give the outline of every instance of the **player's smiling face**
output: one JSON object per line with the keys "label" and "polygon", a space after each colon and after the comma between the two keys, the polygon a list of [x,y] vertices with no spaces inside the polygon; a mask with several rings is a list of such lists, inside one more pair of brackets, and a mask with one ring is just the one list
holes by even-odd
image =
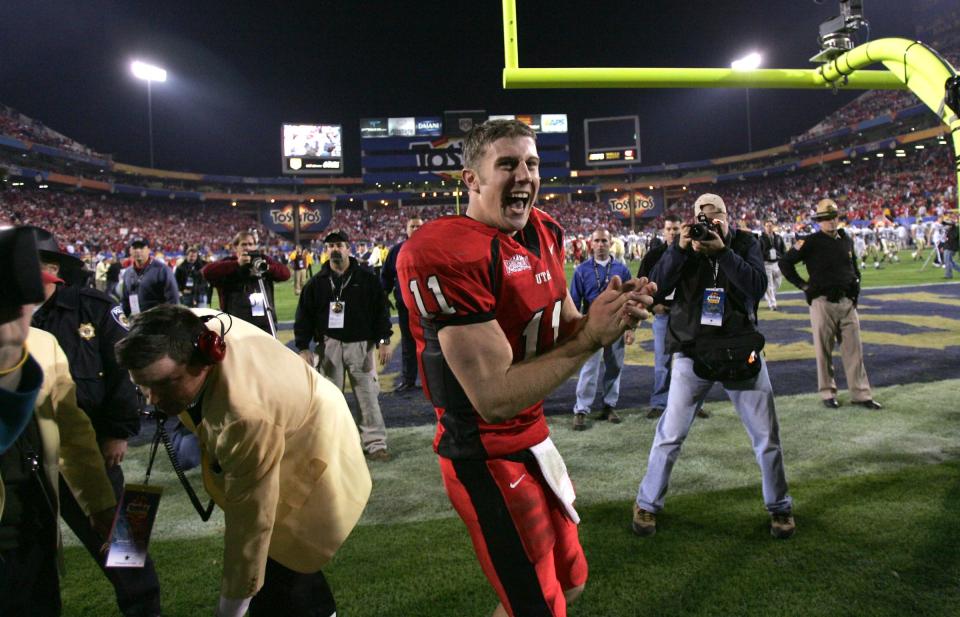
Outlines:
{"label": "player's smiling face", "polygon": [[527,137],[510,137],[499,139],[488,145],[477,169],[465,179],[472,193],[467,212],[468,216],[510,234],[520,230],[526,225],[532,208],[535,203],[540,184],[539,169],[539,159],[534,139]]}

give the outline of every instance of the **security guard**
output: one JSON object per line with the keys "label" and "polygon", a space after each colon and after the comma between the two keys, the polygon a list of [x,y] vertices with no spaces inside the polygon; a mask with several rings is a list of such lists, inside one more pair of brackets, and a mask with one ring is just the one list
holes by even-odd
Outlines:
{"label": "security guard", "polygon": [[[819,392],[824,406],[832,409],[839,408],[832,356],[835,339],[839,341],[842,360],[853,403],[869,409],[880,409],[881,405],[873,400],[864,364],[857,304],[860,291],[860,274],[852,240],[843,229],[838,228],[838,207],[832,199],[823,199],[818,203],[814,218],[819,224],[820,230],[796,242],[778,263],[785,278],[804,292],[809,306],[816,353]],[[796,264],[801,261],[805,263],[810,281],[804,281],[796,272]]]}
{"label": "security guard", "polygon": [[[34,227],[44,276],[44,293],[46,300],[33,316],[32,325],[53,334],[67,355],[71,375],[76,384],[78,406],[87,414],[94,428],[109,478],[118,502],[123,491],[124,477],[120,464],[127,450],[127,440],[140,431],[140,400],[126,372],[118,367],[113,345],[127,334],[126,318],[121,308],[113,298],[95,289],[73,285],[64,285],[57,273],[75,267],[80,260],[60,251],[55,237],[46,230]],[[114,587],[121,614],[125,616],[160,615],[159,583],[153,563],[149,556],[143,568],[105,568],[100,549],[103,540],[94,531],[60,476],[61,515],[94,558]]]}

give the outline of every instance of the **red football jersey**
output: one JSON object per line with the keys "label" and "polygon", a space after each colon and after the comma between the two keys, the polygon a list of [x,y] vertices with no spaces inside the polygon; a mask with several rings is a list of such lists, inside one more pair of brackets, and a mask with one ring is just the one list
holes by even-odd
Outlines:
{"label": "red football jersey", "polygon": [[567,293],[564,270],[563,229],[548,215],[535,207],[525,228],[512,236],[465,216],[447,216],[428,223],[406,241],[398,257],[397,269],[404,301],[409,311],[411,330],[416,341],[418,361],[425,391],[435,408],[438,422],[433,448],[439,455],[450,458],[481,458],[498,457],[517,452],[542,441],[549,435],[541,400],[505,423],[489,424],[476,412],[445,360],[439,345],[438,330],[448,325],[463,325],[496,319],[513,349],[514,364],[551,349],[559,337],[561,304]]}

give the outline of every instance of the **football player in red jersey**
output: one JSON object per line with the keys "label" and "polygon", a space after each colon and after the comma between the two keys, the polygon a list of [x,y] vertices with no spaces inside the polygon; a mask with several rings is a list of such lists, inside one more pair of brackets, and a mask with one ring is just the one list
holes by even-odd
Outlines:
{"label": "football player in red jersey", "polygon": [[477,127],[465,138],[463,180],[470,193],[466,216],[446,216],[424,225],[401,249],[397,267],[405,304],[409,308],[424,388],[436,409],[438,424],[434,442],[448,496],[468,528],[481,566],[501,601],[493,616],[566,616],[566,605],[581,593],[587,578],[587,564],[578,537],[573,488],[562,459],[553,444],[543,414],[542,399],[567,379],[598,349],[613,342],[646,317],[656,287],[641,278],[622,283],[617,276],[591,306],[587,316],[581,316],[569,297],[565,280],[563,230],[548,214],[534,207],[540,183],[535,133],[520,121],[494,120]]}

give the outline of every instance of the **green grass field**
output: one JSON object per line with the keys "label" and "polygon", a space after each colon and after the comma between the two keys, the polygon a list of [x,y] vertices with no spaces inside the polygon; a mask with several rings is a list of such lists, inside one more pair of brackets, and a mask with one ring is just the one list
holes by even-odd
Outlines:
{"label": "green grass field", "polygon": [[[759,489],[759,474],[745,433],[730,403],[711,403],[712,418],[696,422],[677,465],[657,536],[641,539],[629,532],[630,511],[656,425],[638,410],[625,410],[623,425],[598,424],[587,432],[573,433],[568,418],[550,419],[552,432],[577,487],[581,537],[592,570],[585,594],[570,610],[571,616],[772,615],[850,616],[956,615],[960,599],[960,426],[955,396],[960,379],[878,389],[885,410],[872,413],[848,406],[835,411],[822,409],[815,394],[777,398],[787,473],[794,499],[798,533],[788,542],[770,539]],[[391,616],[488,616],[497,602],[477,565],[466,532],[444,495],[431,445],[433,426],[389,429],[395,461],[370,465],[375,489],[361,523],[325,571],[337,596],[340,617]],[[209,614],[216,602],[222,555],[222,512],[205,524],[198,519],[161,454],[153,480],[166,488],[151,547],[161,579],[165,616]],[[73,543],[66,549],[67,575],[63,582],[64,616],[104,617],[117,614],[110,587],[83,550]],[[124,466],[130,482],[142,480],[147,445],[133,448]]]}

